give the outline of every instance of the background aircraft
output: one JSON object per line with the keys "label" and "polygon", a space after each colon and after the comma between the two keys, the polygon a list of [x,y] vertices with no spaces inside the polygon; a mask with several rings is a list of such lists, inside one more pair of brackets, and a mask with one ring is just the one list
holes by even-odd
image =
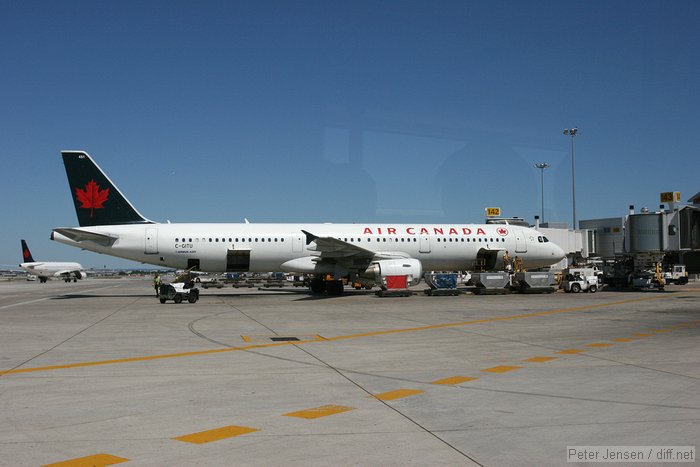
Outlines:
{"label": "background aircraft", "polygon": [[[493,268],[506,251],[521,258],[524,267],[535,268],[548,266],[562,260],[564,252],[539,232],[528,227],[502,224],[272,224],[156,223],[143,217],[124,196],[87,153],[80,151],[63,151],[62,155],[80,227],[53,229],[52,240],[88,250],[163,267],[218,272],[261,272],[278,271],[315,274],[311,285],[312,291],[339,295],[343,289],[342,278],[361,283],[381,283],[386,276],[407,275],[412,284],[418,284],[424,270],[451,271]],[[331,275],[333,280],[322,280]]]}
{"label": "background aircraft", "polygon": [[66,282],[74,282],[87,276],[81,264],[74,262],[40,262],[34,261],[26,242],[23,238],[21,241],[22,255],[24,262],[19,265],[21,269],[37,276],[41,283],[45,283],[50,277],[60,277]]}

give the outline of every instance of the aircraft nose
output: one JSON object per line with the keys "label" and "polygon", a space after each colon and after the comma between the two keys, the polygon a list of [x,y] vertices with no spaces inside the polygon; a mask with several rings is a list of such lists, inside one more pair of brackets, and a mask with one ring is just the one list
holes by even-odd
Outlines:
{"label": "aircraft nose", "polygon": [[556,261],[559,261],[566,257],[566,254],[562,248],[557,245],[553,243],[550,243],[551,251],[552,256],[558,260]]}

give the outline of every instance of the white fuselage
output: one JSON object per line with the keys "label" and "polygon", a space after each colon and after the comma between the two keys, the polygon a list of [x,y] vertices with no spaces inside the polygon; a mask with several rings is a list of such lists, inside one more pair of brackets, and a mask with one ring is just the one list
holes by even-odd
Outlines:
{"label": "white fuselage", "polygon": [[307,236],[302,230],[319,237],[331,237],[371,252],[414,258],[420,261],[424,270],[471,270],[480,252],[508,251],[511,257],[519,256],[526,268],[546,267],[555,263],[564,257],[564,253],[556,244],[542,241],[542,234],[533,229],[505,224],[361,224],[204,224],[200,223],[160,224],[156,223],[83,227],[72,229],[108,236],[112,241],[74,241],[54,230],[53,239],[59,242],[96,252],[165,267],[184,269],[196,259],[201,271],[224,272],[231,269],[226,256],[235,251],[249,252],[249,272],[285,271],[290,272],[315,272],[303,268],[304,261],[292,261],[316,256],[313,243],[307,244]]}
{"label": "white fuselage", "polygon": [[39,277],[74,277],[79,278],[84,277],[83,268],[79,263],[73,262],[26,262],[19,264],[20,268]]}

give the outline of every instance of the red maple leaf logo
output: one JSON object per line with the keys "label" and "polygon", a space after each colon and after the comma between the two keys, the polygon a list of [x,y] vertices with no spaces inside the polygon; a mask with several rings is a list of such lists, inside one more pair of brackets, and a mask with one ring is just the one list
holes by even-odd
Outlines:
{"label": "red maple leaf logo", "polygon": [[25,260],[29,258],[30,254],[28,250],[29,249],[25,249],[23,252],[23,256]]}
{"label": "red maple leaf logo", "polygon": [[103,203],[109,198],[109,188],[104,189],[100,189],[100,187],[93,179],[87,183],[84,189],[76,188],[76,198],[82,203],[81,208],[90,209],[90,217],[92,218],[94,213],[94,209],[99,209],[104,208]]}
{"label": "red maple leaf logo", "polygon": [[498,234],[502,236],[506,236],[508,234],[508,230],[505,228],[498,228],[497,231]]}

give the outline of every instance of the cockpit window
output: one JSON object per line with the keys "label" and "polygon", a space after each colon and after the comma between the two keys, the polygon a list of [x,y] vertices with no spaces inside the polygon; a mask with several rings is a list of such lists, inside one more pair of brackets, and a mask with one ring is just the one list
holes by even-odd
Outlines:
{"label": "cockpit window", "polygon": [[542,237],[544,242],[547,243],[545,242],[549,242],[549,241],[546,237]]}
{"label": "cockpit window", "polygon": [[542,236],[538,236],[538,238],[537,236],[538,242],[542,243],[544,241]]}

